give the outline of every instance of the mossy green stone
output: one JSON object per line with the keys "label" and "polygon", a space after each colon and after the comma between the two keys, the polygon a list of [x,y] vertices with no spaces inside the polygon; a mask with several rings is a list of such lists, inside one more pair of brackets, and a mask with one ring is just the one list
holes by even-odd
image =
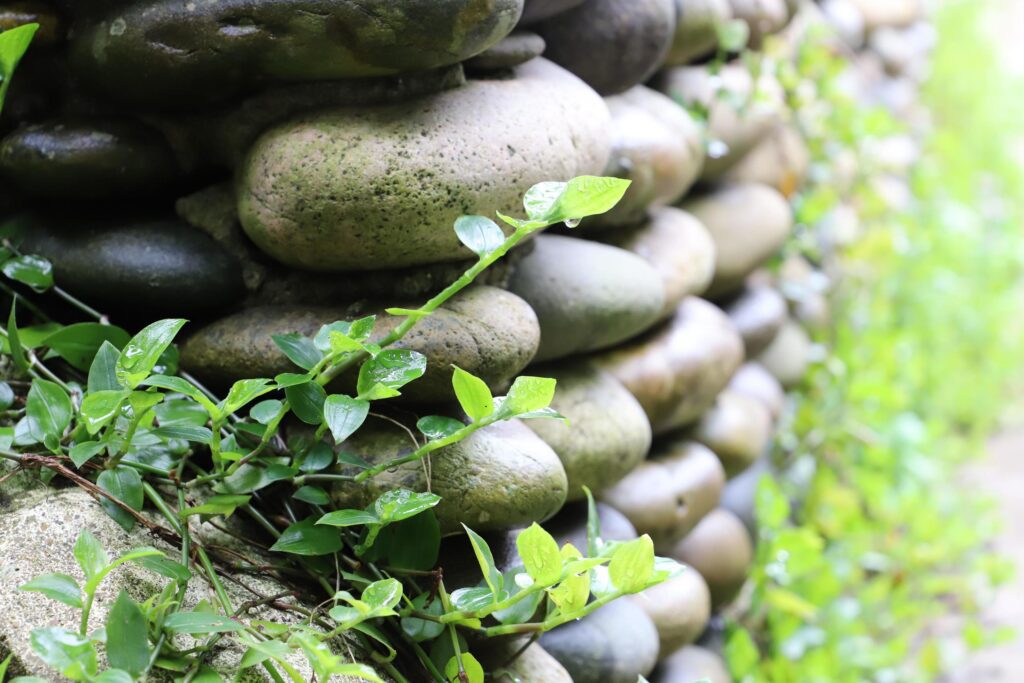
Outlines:
{"label": "mossy green stone", "polygon": [[575,238],[553,235],[541,235],[535,239],[536,248],[517,265],[508,287],[528,302],[537,314],[541,328],[541,341],[536,360],[545,361],[609,347],[636,336],[655,324],[661,315],[665,295],[660,276],[645,260],[623,249]]}
{"label": "mossy green stone", "polygon": [[270,130],[258,140],[240,170],[238,184],[239,215],[246,232],[265,253],[292,267],[325,271],[362,271],[464,259],[472,256],[453,232],[453,222],[463,214],[494,215],[496,211],[522,217],[522,197],[535,183],[599,174],[608,160],[608,112],[603,100],[577,78],[541,58],[518,67],[512,80],[472,80],[463,87],[403,104],[332,109],[300,117]]}
{"label": "mossy green stone", "polygon": [[[439,450],[432,455],[429,465],[429,486],[424,462],[413,462],[385,472],[363,483],[343,482],[334,486],[331,494],[337,508],[364,508],[386,491],[400,487],[416,491],[430,490],[443,498],[436,509],[443,533],[459,533],[464,523],[477,532],[500,530],[543,521],[556,513],[565,502],[567,485],[564,469],[554,452],[520,421],[509,421],[486,427],[460,442]],[[364,427],[345,442],[344,449],[375,465],[406,455],[414,448],[408,432],[392,422],[371,417]],[[360,470],[344,465],[339,472],[352,475]]]}
{"label": "mossy green stone", "polygon": [[[403,399],[419,403],[446,403],[454,399],[451,383],[452,366],[456,365],[482,378],[496,391],[501,391],[526,367],[536,351],[539,335],[536,319],[528,305],[513,294],[492,287],[474,286],[461,293],[432,315],[424,319],[394,347],[416,350],[428,357],[426,375],[403,388]],[[312,337],[323,325],[339,320],[352,320],[365,315],[380,314],[371,340],[381,340],[404,319],[380,313],[386,305],[361,303],[346,307],[286,306],[253,307],[213,323],[193,334],[182,346],[182,366],[202,379],[219,386],[244,378],[273,377],[279,373],[298,371],[271,340],[273,335],[296,333]],[[338,379],[339,385],[350,388],[355,384],[355,372]]]}
{"label": "mossy green stone", "polygon": [[391,75],[425,70],[459,62],[483,51],[506,36],[519,21],[523,0],[262,0],[256,3],[251,0],[152,0],[120,6],[80,29],[72,43],[71,59],[80,73],[117,99],[135,104],[193,109],[206,100],[223,99],[263,83],[328,80]]}
{"label": "mossy green stone", "polygon": [[25,192],[36,197],[85,200],[112,199],[124,200],[133,196],[173,192],[182,176],[182,171],[168,143],[159,132],[139,122],[127,120],[98,120],[94,121],[56,121],[23,127],[5,137],[0,143],[0,173]]}
{"label": "mossy green stone", "polygon": [[585,497],[584,486],[596,494],[620,480],[636,467],[646,456],[652,440],[650,424],[641,406],[628,390],[610,374],[586,363],[558,364],[533,368],[532,374],[556,379],[558,383],[552,407],[569,420],[569,424],[552,420],[537,420],[526,423],[558,454],[565,468],[569,483],[569,500],[578,500]]}

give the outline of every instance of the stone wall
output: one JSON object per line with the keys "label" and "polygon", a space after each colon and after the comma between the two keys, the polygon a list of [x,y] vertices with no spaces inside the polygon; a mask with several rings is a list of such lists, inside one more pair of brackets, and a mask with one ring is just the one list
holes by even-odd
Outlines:
{"label": "stone wall", "polygon": [[[559,379],[554,405],[572,424],[531,422],[495,426],[433,458],[429,486],[445,500],[437,510],[444,530],[455,534],[462,522],[490,535],[492,547],[511,547],[517,530],[539,520],[561,540],[583,535],[585,485],[597,494],[604,533],[619,540],[650,533],[658,551],[696,570],[543,636],[517,665],[524,681],[602,683],[729,681],[715,646],[715,617],[739,595],[754,554],[753,492],[769,465],[775,427],[816,353],[810,336],[829,322],[827,294],[833,276],[801,257],[779,257],[795,229],[790,199],[815,167],[781,85],[771,72],[718,47],[725,28],[744,21],[755,49],[774,42],[773,59],[786,58],[815,25],[832,26],[842,50],[858,51],[848,84],[854,94],[911,116],[930,36],[917,2],[886,0],[616,0],[338,0],[65,0],[0,4],[0,25],[35,17],[44,27],[12,90],[0,133],[0,208],[23,213],[23,249],[51,259],[60,286],[125,322],[172,316],[195,320],[181,350],[182,367],[213,387],[288,371],[288,361],[270,341],[273,334],[314,334],[323,323],[420,301],[455,278],[472,258],[451,230],[460,214],[520,213],[521,196],[535,183],[584,175],[616,175],[634,181],[623,202],[608,214],[541,234],[401,342],[428,356],[428,374],[403,397],[403,412],[419,415],[451,410],[451,365],[478,375],[499,393],[521,372]],[[388,486],[428,487],[419,466],[332,492],[339,505],[363,505]],[[382,460],[398,440],[393,423],[372,420],[351,448]],[[910,201],[900,175],[913,161],[896,140],[884,146],[893,173],[877,180],[891,202]],[[839,244],[856,237],[856,208],[847,207],[826,236]],[[467,551],[458,536],[446,540],[442,566]],[[858,159],[831,159],[833,177],[854,174]],[[0,617],[0,649],[22,626]]]}

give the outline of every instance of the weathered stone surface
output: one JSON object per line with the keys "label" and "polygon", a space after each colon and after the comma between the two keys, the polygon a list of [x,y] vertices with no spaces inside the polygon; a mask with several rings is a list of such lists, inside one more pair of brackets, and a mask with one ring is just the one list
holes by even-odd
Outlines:
{"label": "weathered stone surface", "polygon": [[553,420],[534,420],[527,423],[558,455],[565,468],[569,483],[569,500],[585,498],[584,485],[596,494],[619,481],[643,461],[651,444],[651,428],[643,409],[629,391],[610,374],[586,363],[562,364],[534,368],[531,374],[555,378],[558,383],[552,407],[569,420],[569,424]]}
{"label": "weathered stone surface", "polygon": [[920,0],[853,0],[853,4],[859,9],[864,19],[865,27],[868,32],[884,26],[905,26],[912,23],[921,16],[923,5]]}
{"label": "weathered stone surface", "polygon": [[705,648],[696,646],[687,646],[672,654],[662,661],[652,678],[652,683],[690,683],[706,679],[711,683],[734,683],[721,656]]}
{"label": "weathered stone surface", "polygon": [[651,210],[648,220],[632,228],[621,228],[599,236],[603,240],[637,254],[649,262],[661,276],[665,293],[665,305],[662,311],[662,317],[669,317],[688,296],[698,296],[705,291],[713,279],[715,264],[715,244],[706,228],[690,214],[672,207],[661,207]]}
{"label": "weathered stone surface", "polygon": [[[460,442],[437,451],[431,456],[429,490],[441,496],[442,502],[435,508],[443,533],[459,533],[462,522],[479,532],[511,528],[545,520],[555,514],[566,501],[567,483],[565,472],[556,454],[520,421],[509,421],[486,427]],[[427,476],[422,462],[413,462],[390,470],[363,483],[345,482],[337,484],[332,491],[334,503],[340,508],[363,508],[387,491],[399,487],[417,491],[428,491]],[[344,443],[345,451],[355,454],[373,464],[382,463],[409,454],[414,448],[407,431],[391,422],[371,417],[363,428]],[[353,475],[360,471],[350,466],[342,466],[341,473]]]}
{"label": "weathered stone surface", "polygon": [[[426,375],[403,388],[403,397],[412,402],[440,403],[452,400],[451,377],[453,364],[482,378],[497,391],[502,390],[532,359],[540,338],[535,315],[527,304],[513,294],[491,287],[475,286],[460,293],[432,315],[423,320],[394,347],[414,349],[428,356]],[[363,303],[331,308],[310,306],[260,307],[251,308],[208,325],[191,336],[182,347],[182,365],[201,378],[218,385],[249,377],[269,377],[296,369],[273,342],[272,335],[294,333],[312,336],[325,324],[380,312],[384,306],[395,305],[389,302],[383,306]],[[380,340],[403,320],[383,313],[378,319],[372,340]],[[344,386],[355,385],[355,373],[338,379]]]}
{"label": "weathered stone surface", "polygon": [[775,288],[761,285],[752,285],[745,288],[734,298],[724,305],[723,309],[732,321],[743,339],[747,357],[755,356],[765,349],[772,342],[787,319],[787,308],[785,299]]}
{"label": "weathered stone surface", "polygon": [[535,249],[518,264],[510,280],[509,289],[525,300],[535,311],[540,324],[541,338],[536,361],[547,361],[583,352],[607,348],[640,334],[656,323],[661,313],[664,301],[664,293],[660,277],[647,261],[625,250],[585,240],[555,235],[541,235],[535,239]]}
{"label": "weathered stone surface", "polygon": [[[570,502],[553,518],[543,525],[546,530],[554,536],[560,546],[570,543],[582,552],[587,546],[587,535],[588,507],[586,502]],[[602,502],[597,502],[596,507],[602,539],[610,541],[628,541],[637,538],[638,533],[629,520],[621,512]]]}
{"label": "weathered stone surface", "polygon": [[296,118],[263,134],[240,170],[238,186],[239,214],[246,232],[264,252],[292,267],[326,271],[371,270],[469,258],[472,254],[460,244],[451,226],[462,213],[494,215],[495,210],[520,216],[522,196],[535,183],[599,173],[608,161],[608,116],[606,104],[578,79],[544,59],[535,59],[517,69],[515,80],[473,80],[463,87],[405,104],[329,110]]}
{"label": "weathered stone surface", "polygon": [[863,46],[865,37],[864,17],[857,5],[856,0],[823,0],[821,4],[821,10],[830,27],[834,29],[842,40],[853,49],[858,49]]}
{"label": "weathered stone surface", "polygon": [[542,20],[582,4],[587,0],[525,0],[521,23],[527,24]]}
{"label": "weathered stone surface", "polygon": [[800,189],[805,181],[810,168],[811,161],[809,151],[801,135],[793,126],[781,125],[773,128],[769,134],[721,177],[723,181],[731,183],[759,183],[774,188],[788,198]]}
{"label": "weathered stone surface", "polygon": [[758,487],[763,478],[771,476],[770,456],[766,455],[760,458],[750,467],[727,483],[723,492],[720,505],[734,514],[743,522],[752,538],[756,538],[756,498]]}
{"label": "weathered stone surface", "polygon": [[151,317],[165,314],[183,316],[214,311],[232,303],[243,294],[239,264],[209,237],[174,218],[107,218],[39,214],[26,218],[21,229],[22,247],[26,253],[38,254],[52,261],[56,283],[90,304],[112,311],[144,312]]}
{"label": "weathered stone surface", "polygon": [[791,388],[801,383],[805,377],[811,358],[812,342],[806,331],[797,323],[789,321],[779,332],[772,344],[755,359],[786,388]]}
{"label": "weathered stone surface", "polygon": [[39,27],[33,37],[33,43],[38,46],[51,46],[64,40],[66,32],[66,26],[60,15],[56,13],[47,3],[28,0],[23,2],[9,2],[0,7],[0,32],[31,23],[38,23]]}
{"label": "weathered stone surface", "polygon": [[[172,557],[180,556],[180,549],[169,546],[139,527],[129,534],[116,524],[88,494],[76,488],[62,490],[38,488],[16,500],[16,505],[0,505],[0,603],[5,607],[0,612],[0,661],[13,653],[9,675],[36,675],[48,680],[58,680],[55,675],[29,648],[30,631],[35,628],[57,626],[78,630],[80,612],[35,592],[18,591],[18,586],[40,575],[57,572],[69,575],[81,584],[85,581],[72,553],[78,534],[86,529],[97,538],[112,558],[140,546],[153,546]],[[100,587],[90,617],[90,630],[98,628],[105,622],[108,610],[122,589],[139,602],[161,592],[167,580],[131,562],[114,569]],[[275,595],[286,589],[267,575],[235,576],[241,582],[223,581],[228,595],[237,606],[254,597],[243,585],[263,595]],[[229,678],[235,674],[246,649],[227,638],[221,641],[209,663]],[[182,603],[189,610],[202,600],[218,602],[213,590],[205,581],[193,577]],[[284,623],[301,622],[300,615],[263,606],[247,612],[249,617]],[[237,680],[241,683],[261,683],[272,680],[258,667],[247,669]],[[313,675],[304,657],[298,654],[289,661],[303,677],[307,679]],[[167,677],[153,676],[150,680],[171,680]],[[343,677],[345,683],[354,683],[354,679]]]}
{"label": "weathered stone surface", "polygon": [[511,683],[516,680],[520,683],[573,683],[573,680],[562,665],[538,644],[532,644],[520,653],[523,644],[518,641],[499,643],[478,653],[487,672],[503,672],[494,676],[495,683]]}
{"label": "weathered stone surface", "polygon": [[609,165],[603,174],[629,179],[632,183],[623,199],[609,212],[590,221],[588,225],[611,226],[631,226],[643,221],[649,208],[671,204],[682,198],[698,178],[705,159],[703,132],[684,108],[661,93],[643,86],[636,86],[623,93],[605,98],[612,115],[612,150]]}
{"label": "weathered stone surface", "polygon": [[697,298],[686,299],[668,323],[632,343],[595,357],[595,362],[612,373],[636,396],[647,414],[656,435],[682,427],[694,421],[712,405],[715,397],[726,385],[743,360],[743,343],[730,320],[716,306]]}
{"label": "weathered stone surface", "polygon": [[703,415],[693,431],[693,437],[708,447],[718,456],[729,475],[734,476],[749,467],[769,446],[773,432],[771,415],[767,407],[755,398],[725,390],[719,395],[713,407]]}
{"label": "weathered stone surface", "polygon": [[753,557],[753,544],[749,533],[741,520],[731,512],[718,508],[706,516],[670,553],[673,558],[692,567],[701,573],[708,585],[712,595],[712,605],[715,610],[722,608],[735,598],[746,579]]}
{"label": "weathered stone surface", "polygon": [[649,534],[659,549],[670,548],[694,528],[702,518],[717,506],[725,481],[725,473],[719,460],[708,448],[691,441],[675,439],[658,445],[650,458],[619,483],[602,494],[601,499],[623,513],[632,523],[639,534]]}
{"label": "weathered stone surface", "polygon": [[636,683],[638,677],[648,675],[654,667],[659,654],[658,633],[652,621],[643,610],[631,601],[621,599],[610,603],[581,620],[564,625],[543,635],[539,642],[570,674],[574,683]]}
{"label": "weathered stone surface", "polygon": [[785,405],[785,392],[778,380],[761,365],[755,362],[748,362],[741,367],[733,377],[728,386],[728,391],[757,399],[767,408],[773,419],[778,419]]}
{"label": "weathered stone surface", "polygon": [[753,49],[760,49],[766,36],[779,32],[785,27],[791,16],[785,0],[729,0],[734,18],[742,20],[750,27],[750,37],[748,45]]}
{"label": "weathered stone surface", "polygon": [[695,642],[706,628],[711,613],[711,600],[709,588],[699,572],[690,569],[678,576],[630,598],[647,613],[654,623],[659,634],[661,654],[666,655],[685,645]]}
{"label": "weathered stone surface", "polygon": [[183,174],[166,140],[155,130],[139,122],[128,120],[82,121],[62,121],[58,120],[20,128],[0,141],[0,174],[23,191],[35,197],[90,200],[101,199],[119,199],[123,201],[139,194],[150,195],[173,190]]}
{"label": "weathered stone surface", "polygon": [[716,244],[716,265],[714,281],[708,291],[709,296],[717,297],[734,292],[741,286],[745,278],[780,249],[789,236],[793,226],[792,208],[782,195],[768,187],[755,184],[739,184],[721,187],[713,193],[689,200],[682,204],[682,208],[693,214],[708,230]]}
{"label": "weathered stone surface", "polygon": [[511,34],[492,47],[465,62],[465,67],[472,72],[491,71],[510,69],[541,55],[545,51],[546,45],[545,40],[535,33],[528,31],[518,31]]}
{"label": "weathered stone surface", "polygon": [[408,0],[368,3],[351,0],[271,0],[254,4],[249,0],[221,0],[213,4],[185,0],[153,0],[125,5],[84,27],[72,41],[72,59],[78,71],[112,96],[129,103],[184,108],[214,99],[222,99],[262,83],[370,77],[420,71],[459,62],[481,52],[511,32],[521,16],[522,0]]}
{"label": "weathered stone surface", "polygon": [[589,0],[585,4],[557,15],[532,27],[547,41],[546,57],[572,71],[603,95],[618,94],[647,80],[662,62],[671,44],[676,22],[674,0]]}
{"label": "weathered stone surface", "polygon": [[672,44],[665,61],[666,66],[681,66],[711,53],[716,50],[718,43],[718,27],[732,19],[732,9],[728,0],[676,0],[677,12],[679,18]]}
{"label": "weathered stone surface", "polygon": [[653,82],[655,88],[689,107],[701,107],[708,111],[707,136],[712,142],[701,176],[703,181],[714,181],[746,155],[772,128],[780,123],[785,106],[782,88],[772,75],[762,74],[756,83],[748,70],[738,62],[723,65],[715,74],[708,65],[671,68],[663,71]]}

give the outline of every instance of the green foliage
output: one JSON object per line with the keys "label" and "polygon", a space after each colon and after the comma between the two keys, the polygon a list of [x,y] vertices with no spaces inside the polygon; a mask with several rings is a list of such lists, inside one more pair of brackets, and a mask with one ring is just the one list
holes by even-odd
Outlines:
{"label": "green foliage", "polygon": [[27,49],[40,25],[35,23],[29,23],[0,33],[0,112],[3,106],[14,72]]}

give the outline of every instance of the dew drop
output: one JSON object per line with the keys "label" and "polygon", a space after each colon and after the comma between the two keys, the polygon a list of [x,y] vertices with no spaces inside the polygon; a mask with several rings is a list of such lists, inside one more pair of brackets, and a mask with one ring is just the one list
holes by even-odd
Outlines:
{"label": "dew drop", "polygon": [[713,140],[708,143],[707,150],[708,157],[712,159],[720,159],[730,152],[727,144],[720,140]]}
{"label": "dew drop", "polygon": [[571,229],[578,227],[581,223],[582,219],[578,218],[571,218],[564,221],[565,226]]}

